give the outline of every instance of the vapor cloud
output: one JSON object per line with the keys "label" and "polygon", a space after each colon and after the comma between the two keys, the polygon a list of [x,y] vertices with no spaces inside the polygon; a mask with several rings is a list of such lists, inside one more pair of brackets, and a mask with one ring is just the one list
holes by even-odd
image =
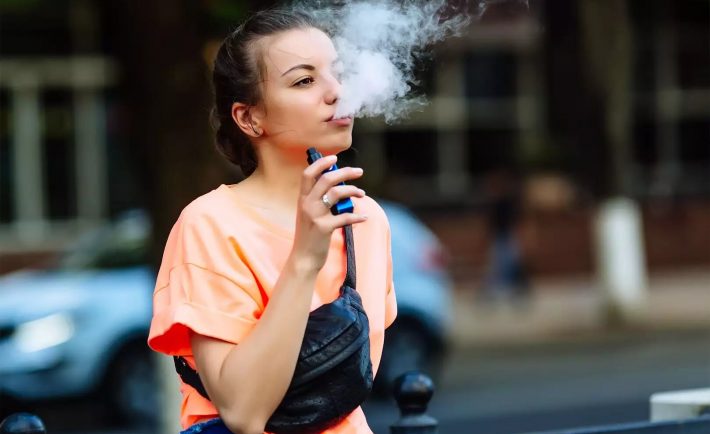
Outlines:
{"label": "vapor cloud", "polygon": [[340,61],[339,67],[343,89],[336,113],[336,117],[352,116],[357,117],[383,116],[386,122],[390,123],[402,118],[426,102],[424,96],[412,94],[412,84],[416,83],[415,70],[416,62],[432,44],[461,33],[472,19],[465,7],[453,10],[446,0],[379,0],[355,0],[335,5],[331,2],[318,1],[303,2],[295,7],[312,15],[330,34],[338,52]]}

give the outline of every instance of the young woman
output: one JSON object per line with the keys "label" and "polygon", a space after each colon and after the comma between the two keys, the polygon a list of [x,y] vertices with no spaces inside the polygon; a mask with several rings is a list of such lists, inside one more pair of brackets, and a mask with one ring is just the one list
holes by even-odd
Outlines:
{"label": "young woman", "polygon": [[[392,276],[389,227],[383,210],[358,187],[349,184],[364,175],[362,169],[347,167],[323,174],[338,159],[335,155],[351,146],[353,119],[333,119],[341,89],[334,66],[338,56],[329,37],[302,14],[269,9],[255,14],[224,40],[214,64],[218,148],[231,162],[240,165],[247,178],[235,185],[223,185],[194,200],[183,210],[168,238],[154,293],[154,314],[148,343],[155,351],[181,356],[197,371],[210,398],[206,399],[193,387],[182,383],[181,423],[187,432],[263,433],[268,420],[283,398],[292,379],[310,310],[337,299],[346,270],[343,227],[351,224],[355,247],[357,290],[369,319],[370,357],[374,373],[381,357],[384,332],[397,315]],[[360,406],[326,433],[371,433]],[[330,205],[348,197],[354,202],[354,213],[331,215]],[[316,147],[325,157],[307,165],[306,149]]]}

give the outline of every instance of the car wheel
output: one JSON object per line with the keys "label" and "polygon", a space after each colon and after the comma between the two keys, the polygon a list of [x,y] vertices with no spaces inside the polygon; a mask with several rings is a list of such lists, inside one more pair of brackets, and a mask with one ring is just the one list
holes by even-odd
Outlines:
{"label": "car wheel", "polygon": [[382,358],[375,382],[374,389],[376,396],[384,397],[393,394],[391,389],[395,379],[404,373],[410,371],[418,371],[435,378],[438,372],[440,352],[431,335],[416,321],[404,319],[400,322],[395,322],[386,332],[385,341]]}
{"label": "car wheel", "polygon": [[140,344],[126,348],[118,353],[111,366],[107,381],[105,395],[109,411],[115,422],[123,426],[146,428],[157,428],[159,421],[159,388],[157,379],[156,368],[151,352]]}

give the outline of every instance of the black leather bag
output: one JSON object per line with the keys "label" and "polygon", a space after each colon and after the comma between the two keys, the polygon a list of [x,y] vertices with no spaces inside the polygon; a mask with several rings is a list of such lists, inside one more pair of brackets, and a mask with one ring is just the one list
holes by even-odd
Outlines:
{"label": "black leather bag", "polygon": [[[360,297],[355,288],[355,260],[351,225],[343,228],[346,246],[347,266],[346,278],[340,289],[340,297],[333,302],[323,305],[310,313],[293,378],[282,401],[267,423],[265,430],[276,433],[315,433],[320,432],[340,422],[365,400],[372,388],[373,378],[370,356],[369,322]],[[182,380],[196,389],[200,394],[209,399],[197,372],[190,367],[182,357],[175,357],[175,367]]]}

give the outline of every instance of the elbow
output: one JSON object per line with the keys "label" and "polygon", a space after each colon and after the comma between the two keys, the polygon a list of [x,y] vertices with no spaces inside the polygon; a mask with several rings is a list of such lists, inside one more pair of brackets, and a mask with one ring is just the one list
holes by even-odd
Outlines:
{"label": "elbow", "polygon": [[227,427],[233,434],[263,434],[265,430],[266,421],[259,419],[252,414],[247,414],[231,409],[224,411],[220,411],[220,416]]}

